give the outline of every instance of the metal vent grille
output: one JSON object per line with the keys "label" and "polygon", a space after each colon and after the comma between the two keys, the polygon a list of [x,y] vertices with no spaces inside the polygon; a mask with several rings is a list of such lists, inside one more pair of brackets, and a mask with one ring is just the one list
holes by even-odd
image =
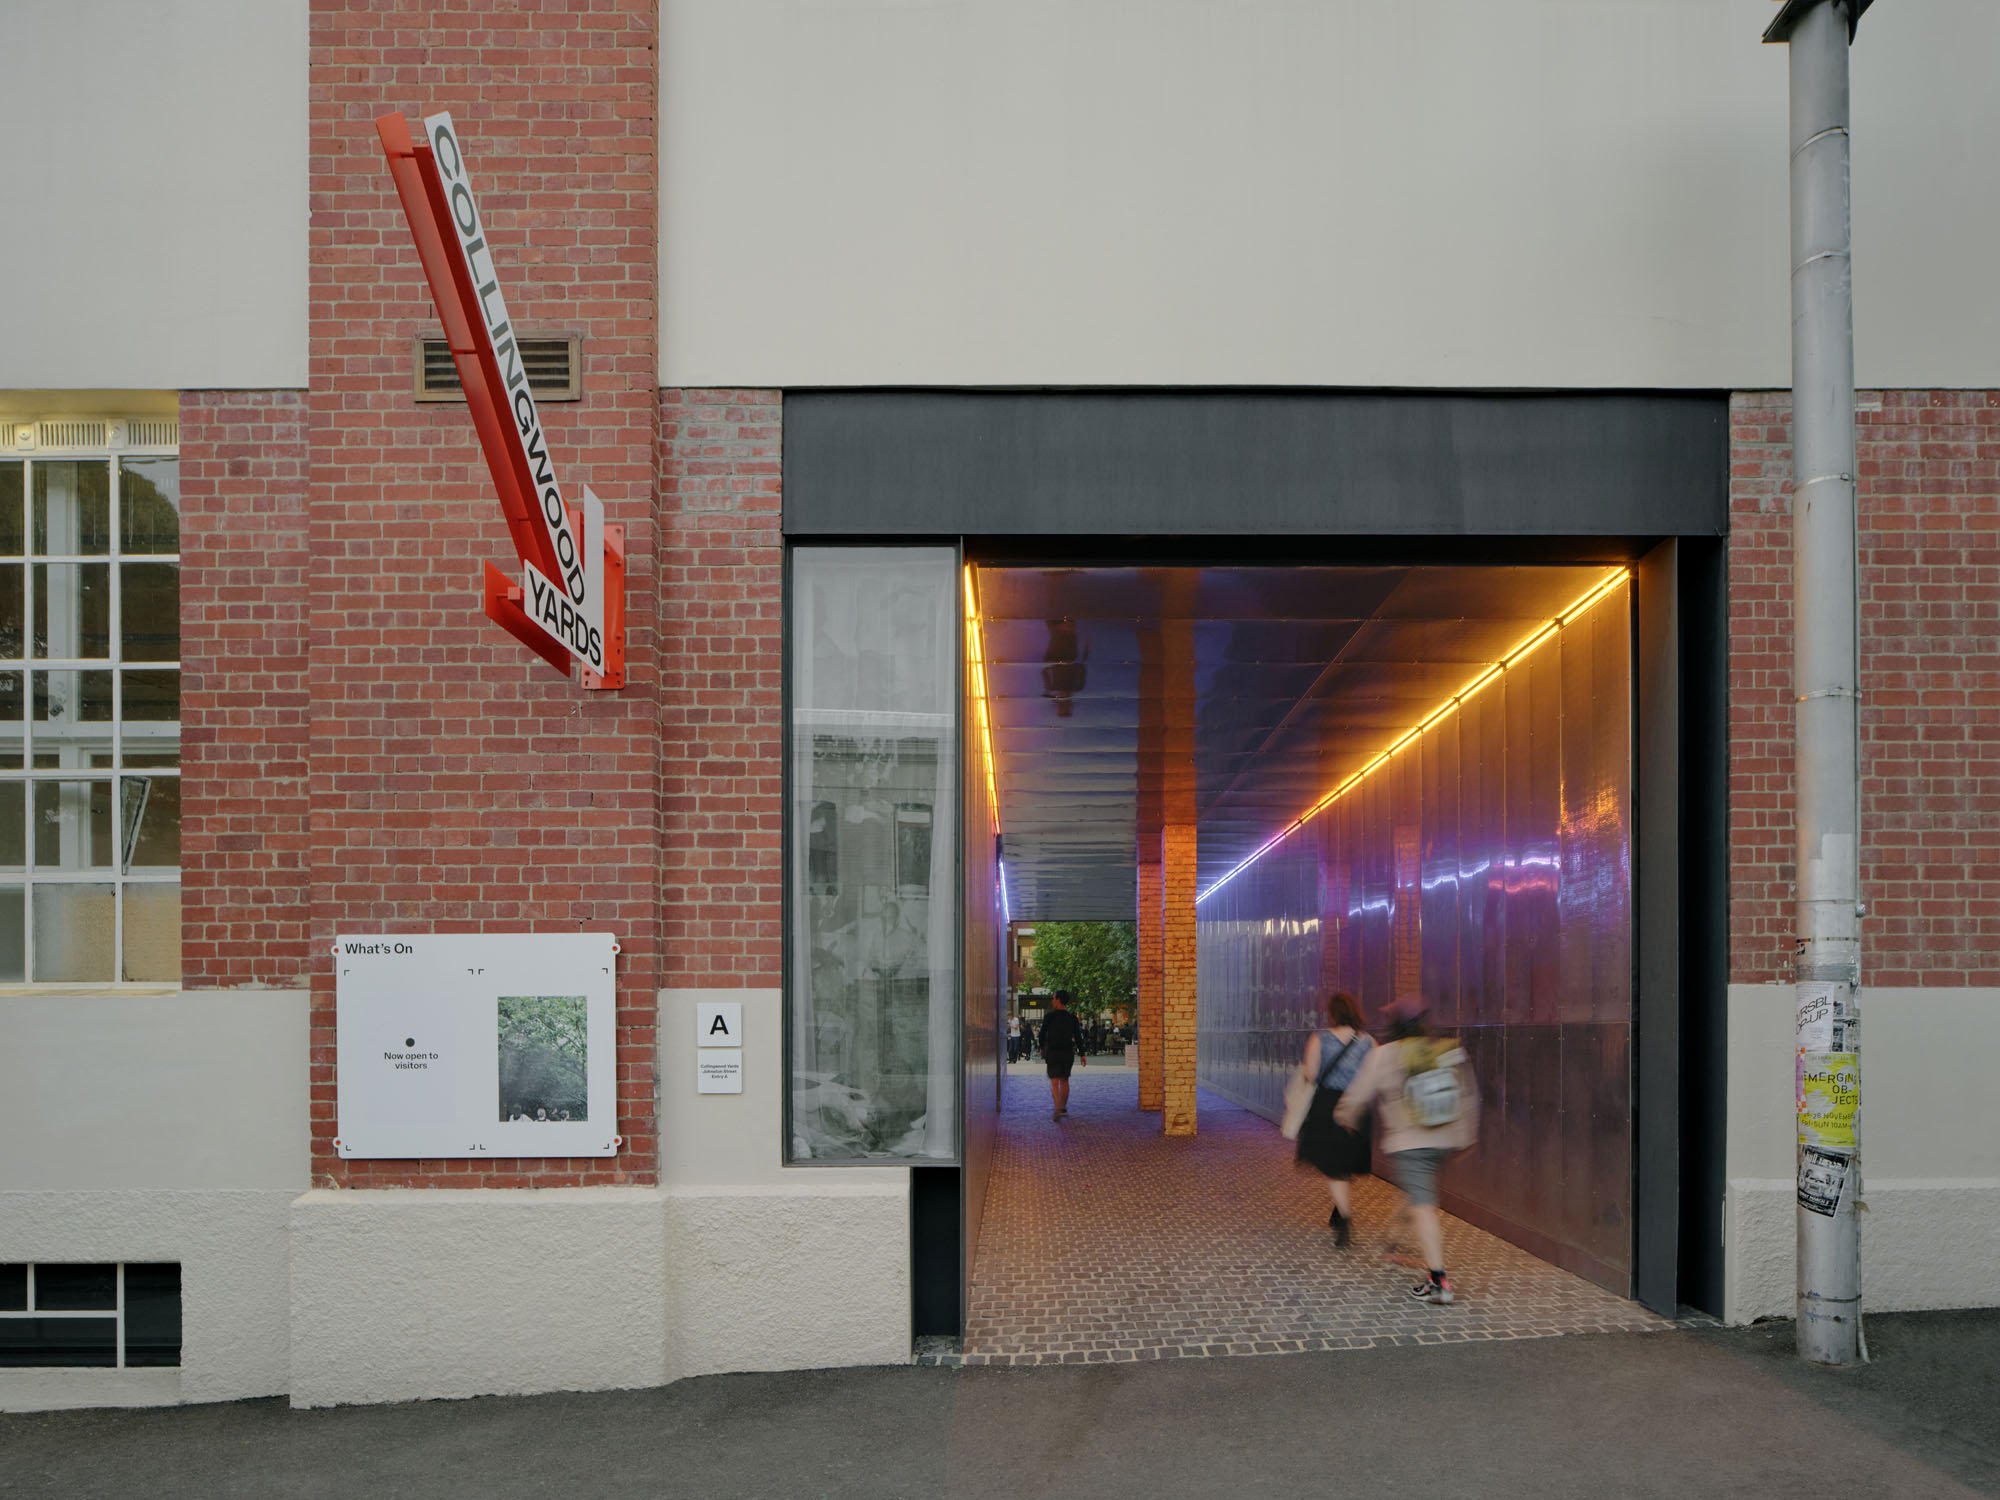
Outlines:
{"label": "metal vent grille", "polygon": [[108,423],[102,420],[57,420],[40,422],[37,426],[37,446],[41,449],[80,448],[105,448],[108,443]]}
{"label": "metal vent grille", "polygon": [[177,420],[170,418],[136,418],[127,421],[126,442],[130,447],[176,447],[179,441]]}
{"label": "metal vent grille", "polygon": [[25,450],[33,447],[33,424],[0,423],[0,451]]}
{"label": "metal vent grille", "polygon": [[[521,336],[519,344],[529,386],[539,401],[572,401],[581,399],[581,341],[578,335],[553,334]],[[415,342],[415,396],[418,401],[454,401],[462,398],[461,384],[445,338],[422,338]]]}

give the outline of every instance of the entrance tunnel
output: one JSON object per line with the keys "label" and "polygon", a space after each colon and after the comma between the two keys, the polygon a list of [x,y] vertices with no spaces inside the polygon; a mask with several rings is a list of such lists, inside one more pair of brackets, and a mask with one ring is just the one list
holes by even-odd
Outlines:
{"label": "entrance tunnel", "polygon": [[[1624,566],[967,567],[967,798],[998,816],[1002,916],[984,923],[975,861],[968,858],[967,953],[1004,938],[1004,921],[1135,921],[1140,945],[1138,1085],[1125,1111],[1157,1110],[1145,1129],[1200,1137],[1204,1113],[1279,1117],[1285,1085],[1335,988],[1355,995],[1372,1023],[1396,997],[1421,994],[1436,1028],[1463,1040],[1483,1093],[1481,1143],[1451,1166],[1444,1205],[1453,1216],[1623,1297],[1632,1295],[1634,1248],[1634,629],[1632,576]],[[971,1259],[992,1185],[980,1117],[983,1040],[968,1052],[966,1224]],[[1015,1072],[1002,1095],[1047,1121],[1039,1083]],[[968,1014],[968,1034],[992,1028],[991,1016]]]}

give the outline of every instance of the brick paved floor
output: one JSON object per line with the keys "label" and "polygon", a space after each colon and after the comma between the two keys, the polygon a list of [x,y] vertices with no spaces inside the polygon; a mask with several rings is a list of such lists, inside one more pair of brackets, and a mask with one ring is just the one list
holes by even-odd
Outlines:
{"label": "brick paved floor", "polygon": [[1323,1178],[1291,1160],[1291,1148],[1268,1122],[1203,1090],[1196,1138],[1170,1141],[1159,1134],[1159,1116],[1136,1110],[1136,1072],[1109,1060],[1076,1072],[1069,1117],[1059,1126],[1050,1120],[1046,1082],[1038,1064],[1010,1069],[962,1350],[967,1365],[1116,1362],[1210,1354],[1247,1354],[1539,1337],[1590,1331],[1662,1329],[1669,1323],[1472,1226],[1446,1218],[1446,1255],[1461,1301],[1446,1309],[1413,1303],[1404,1294],[1418,1273],[1382,1262],[1387,1221],[1401,1194],[1373,1177],[1356,1181],[1356,1226],[1352,1248],[1338,1251],[1326,1223],[1329,1201]]}

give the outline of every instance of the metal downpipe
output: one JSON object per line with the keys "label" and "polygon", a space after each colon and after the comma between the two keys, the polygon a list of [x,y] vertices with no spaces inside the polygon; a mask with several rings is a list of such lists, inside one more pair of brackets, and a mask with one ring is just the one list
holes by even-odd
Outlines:
{"label": "metal downpipe", "polygon": [[1849,139],[1851,0],[1823,0],[1800,14],[1789,30],[1794,441],[1794,543],[1797,859],[1797,1349],[1807,1361],[1844,1366],[1862,1361],[1859,1201],[1861,1190],[1859,1028],[1861,916],[1859,873],[1856,491]]}

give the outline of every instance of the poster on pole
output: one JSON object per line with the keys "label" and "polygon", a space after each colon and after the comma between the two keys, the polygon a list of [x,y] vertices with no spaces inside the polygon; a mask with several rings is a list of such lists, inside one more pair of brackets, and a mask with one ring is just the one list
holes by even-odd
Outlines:
{"label": "poster on pole", "polygon": [[347,934],[336,939],[337,1155],[349,1159],[581,1157],[616,1154],[615,979],[617,945],[611,934]]}

